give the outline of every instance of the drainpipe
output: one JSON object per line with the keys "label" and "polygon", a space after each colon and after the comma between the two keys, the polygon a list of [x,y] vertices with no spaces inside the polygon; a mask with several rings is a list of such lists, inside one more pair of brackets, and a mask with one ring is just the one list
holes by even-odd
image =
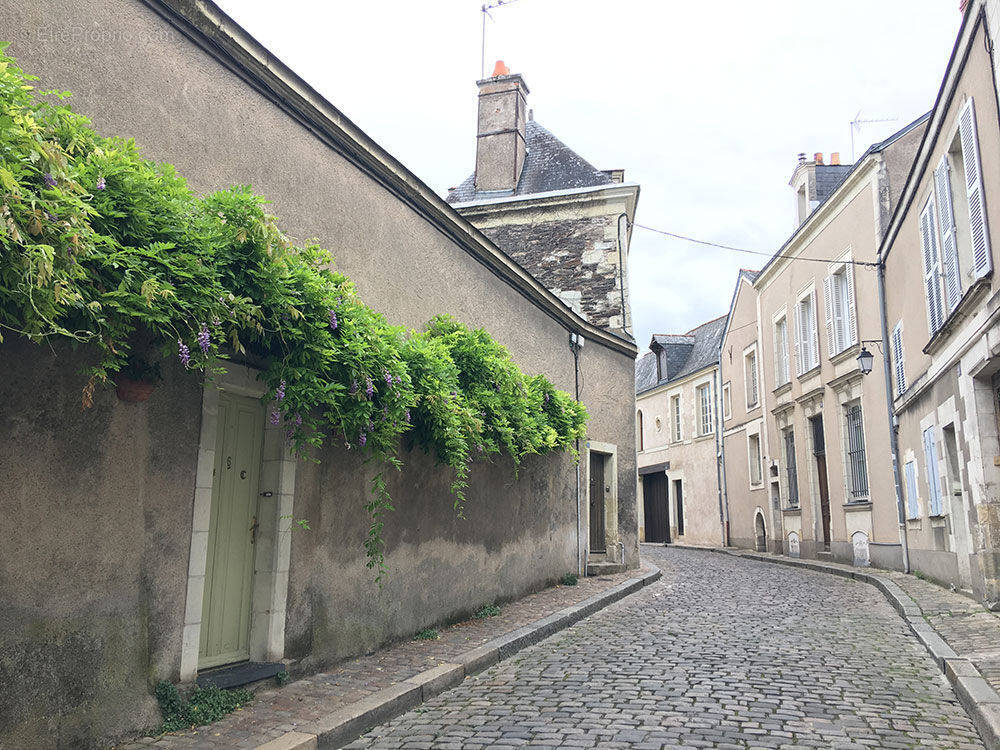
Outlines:
{"label": "drainpipe", "polygon": [[628,222],[628,217],[626,212],[621,212],[617,218],[617,240],[619,260],[619,277],[622,316],[622,330],[629,334],[628,327],[629,321],[627,321],[624,288],[625,288],[622,240],[622,219],[625,219],[626,225],[625,231],[627,232]]}
{"label": "drainpipe", "polygon": [[[576,509],[577,531],[576,537],[578,572],[578,576],[585,575],[582,546],[582,512],[580,454],[580,441],[577,437],[575,445],[577,455],[576,468]],[[570,332],[570,346],[574,359],[574,372],[575,386],[574,395],[576,400],[580,401],[579,360],[579,351],[583,344],[583,340],[577,332]]]}
{"label": "drainpipe", "polygon": [[898,448],[898,428],[893,406],[891,371],[892,366],[890,353],[885,290],[885,271],[884,258],[879,258],[877,265],[877,274],[883,356],[884,384],[886,397],[890,449],[892,462],[901,548],[902,554],[903,572],[910,573],[905,511],[902,493]]}
{"label": "drainpipe", "polygon": [[713,385],[716,395],[715,434],[716,461],[719,517],[721,530],[722,546],[728,546],[726,517],[728,509],[724,506],[722,459],[723,461],[721,433],[721,424],[724,413],[724,405],[721,390],[721,379],[720,375],[721,361],[720,356],[720,363],[713,374]]}

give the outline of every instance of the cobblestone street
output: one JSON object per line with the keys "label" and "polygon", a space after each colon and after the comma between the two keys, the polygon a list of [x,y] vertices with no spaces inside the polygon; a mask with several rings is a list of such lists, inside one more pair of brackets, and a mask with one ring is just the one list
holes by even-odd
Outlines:
{"label": "cobblestone street", "polygon": [[643,557],[663,570],[663,580],[525,651],[362,737],[350,748],[598,747],[843,748],[983,747],[978,735],[938,668],[880,593],[872,586],[824,574],[699,551],[646,546]]}

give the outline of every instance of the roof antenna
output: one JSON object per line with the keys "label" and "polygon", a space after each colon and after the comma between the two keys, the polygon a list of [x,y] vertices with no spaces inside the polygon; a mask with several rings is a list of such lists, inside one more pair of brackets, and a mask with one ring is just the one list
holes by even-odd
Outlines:
{"label": "roof antenna", "polygon": [[485,79],[485,52],[486,30],[486,21],[488,16],[490,20],[494,20],[493,16],[489,11],[497,8],[515,3],[518,0],[493,0],[492,2],[482,5],[481,10],[483,15],[482,22],[481,66],[481,72],[480,79]]}
{"label": "roof antenna", "polygon": [[851,162],[854,163],[856,159],[855,152],[855,131],[860,132],[862,125],[886,122],[897,122],[899,117],[866,119],[861,117],[862,113],[860,109],[853,120],[849,124],[850,128],[851,146]]}

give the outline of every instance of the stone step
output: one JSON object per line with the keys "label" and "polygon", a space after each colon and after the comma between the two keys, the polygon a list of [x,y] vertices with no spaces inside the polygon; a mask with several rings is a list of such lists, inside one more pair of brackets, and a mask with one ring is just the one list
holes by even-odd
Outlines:
{"label": "stone step", "polygon": [[625,571],[625,565],[621,563],[607,562],[588,562],[586,572],[587,576],[611,575],[621,573]]}

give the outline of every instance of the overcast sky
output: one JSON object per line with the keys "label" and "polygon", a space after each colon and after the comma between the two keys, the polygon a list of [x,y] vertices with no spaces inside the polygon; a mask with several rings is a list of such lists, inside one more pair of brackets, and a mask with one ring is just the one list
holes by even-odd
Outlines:
{"label": "overcast sky", "polygon": [[[788,183],[799,152],[840,152],[843,162],[851,161],[851,119],[896,118],[892,122],[867,124],[855,137],[857,154],[931,108],[961,20],[957,0],[787,0],[691,2],[687,0],[520,0],[493,11],[486,38],[487,74],[498,57],[525,77],[537,121],[600,169],[625,168],[626,180],[641,183],[637,222],[738,247],[774,251],[793,229],[793,204]],[[423,2],[349,2],[345,0],[216,0],[230,15],[441,195],[473,171],[477,81],[480,76],[482,0],[427,0]],[[727,311],[738,268],[758,268],[764,259],[696,246],[635,229],[631,249],[631,288],[636,340],[643,349],[653,333],[683,332]]]}

